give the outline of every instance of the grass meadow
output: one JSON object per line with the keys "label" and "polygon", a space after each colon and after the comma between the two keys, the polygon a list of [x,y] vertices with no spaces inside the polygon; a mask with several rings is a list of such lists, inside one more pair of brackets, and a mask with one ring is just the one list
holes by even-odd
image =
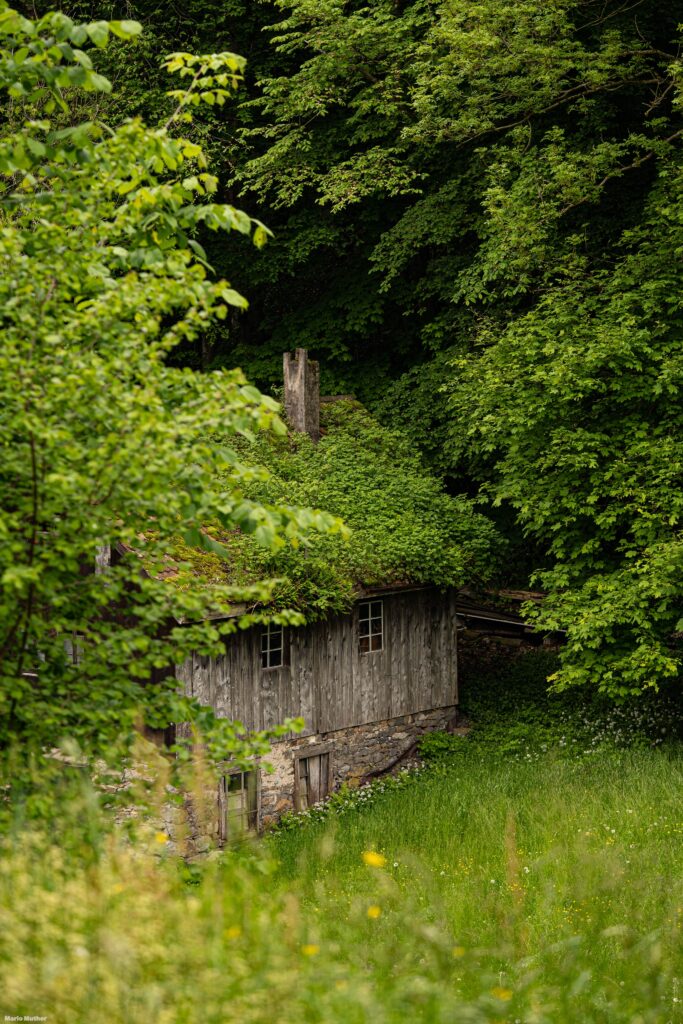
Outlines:
{"label": "grass meadow", "polygon": [[616,710],[581,698],[546,699],[541,685],[547,667],[537,658],[475,683],[467,697],[476,727],[465,741],[442,737],[425,746],[426,768],[394,782],[380,781],[366,793],[343,793],[327,811],[290,821],[264,841],[211,856],[189,867],[171,851],[164,835],[142,825],[133,841],[105,825],[93,794],[83,785],[50,829],[19,824],[4,843],[0,865],[0,1007],[5,1015],[47,1017],[51,1024],[104,1024],[257,1022],[261,1024],[380,1024],[509,1022],[529,1024],[670,1022],[683,1020],[683,754],[675,733],[677,705],[664,699]]}
{"label": "grass meadow", "polygon": [[[447,983],[456,998],[474,1002],[486,989],[502,1005],[490,1007],[490,1019],[530,1021],[660,1021],[680,1019],[679,984],[683,972],[683,760],[677,752],[641,749],[600,752],[587,762],[553,759],[552,754],[530,764],[476,759],[423,777],[417,785],[387,794],[367,811],[287,833],[276,841],[280,884],[296,888],[311,915],[324,918],[319,930],[321,950],[340,941],[349,922],[358,920],[360,905],[380,911],[364,941],[391,949],[401,928],[450,949],[454,964]],[[401,969],[419,971],[420,941],[411,946]],[[380,854],[383,867],[373,868],[362,860],[366,850]],[[334,913],[335,926],[330,932],[326,919]]]}

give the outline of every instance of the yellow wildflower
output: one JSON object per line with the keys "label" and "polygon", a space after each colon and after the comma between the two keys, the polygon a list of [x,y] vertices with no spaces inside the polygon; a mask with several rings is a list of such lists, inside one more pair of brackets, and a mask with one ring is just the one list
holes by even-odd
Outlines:
{"label": "yellow wildflower", "polygon": [[512,990],[496,986],[491,990],[491,994],[501,1001],[508,1001],[512,998],[513,994]]}
{"label": "yellow wildflower", "polygon": [[157,832],[155,835],[155,842],[161,844],[165,844],[169,841],[169,837],[166,833],[162,832]]}
{"label": "yellow wildflower", "polygon": [[455,946],[452,951],[452,955],[457,958],[464,956],[465,952],[465,948],[462,946]]}
{"label": "yellow wildflower", "polygon": [[385,866],[386,862],[386,858],[382,855],[373,851],[365,851],[362,855],[363,862],[368,866],[380,868]]}
{"label": "yellow wildflower", "polygon": [[368,918],[372,919],[376,919],[380,917],[381,913],[381,908],[377,905],[370,905],[367,910],[367,914]]}
{"label": "yellow wildflower", "polygon": [[306,956],[314,956],[318,954],[320,950],[319,946],[315,944],[306,944],[301,947],[301,952]]}

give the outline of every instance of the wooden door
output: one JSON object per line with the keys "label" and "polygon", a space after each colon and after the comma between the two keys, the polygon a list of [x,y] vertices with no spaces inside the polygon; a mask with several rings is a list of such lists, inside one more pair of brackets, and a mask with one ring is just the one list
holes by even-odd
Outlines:
{"label": "wooden door", "polygon": [[330,757],[329,752],[300,758],[298,764],[298,809],[303,810],[322,800],[328,795],[330,787]]}

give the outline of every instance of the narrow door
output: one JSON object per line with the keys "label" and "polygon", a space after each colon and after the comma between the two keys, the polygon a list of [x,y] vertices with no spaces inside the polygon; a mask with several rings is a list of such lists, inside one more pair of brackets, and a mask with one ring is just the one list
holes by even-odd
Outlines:
{"label": "narrow door", "polygon": [[299,809],[303,810],[324,799],[329,794],[329,782],[330,756],[328,752],[299,759],[298,768],[298,801]]}

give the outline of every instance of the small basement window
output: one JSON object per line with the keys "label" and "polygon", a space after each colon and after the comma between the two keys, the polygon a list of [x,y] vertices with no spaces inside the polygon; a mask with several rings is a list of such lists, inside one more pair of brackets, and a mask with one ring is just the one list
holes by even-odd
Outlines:
{"label": "small basement window", "polygon": [[361,653],[367,653],[382,650],[384,645],[383,612],[383,604],[381,600],[358,603],[359,647]]}
{"label": "small basement window", "polygon": [[295,761],[295,808],[300,811],[305,810],[328,796],[331,789],[331,763],[329,750],[304,757],[298,757]]}
{"label": "small basement window", "polygon": [[282,625],[268,624],[263,630],[261,636],[261,653],[262,667],[266,669],[282,667],[286,662],[285,653],[285,633]]}
{"label": "small basement window", "polygon": [[221,840],[234,840],[247,833],[256,831],[258,827],[258,770],[236,772],[225,776],[221,779],[219,791],[219,832]]}

